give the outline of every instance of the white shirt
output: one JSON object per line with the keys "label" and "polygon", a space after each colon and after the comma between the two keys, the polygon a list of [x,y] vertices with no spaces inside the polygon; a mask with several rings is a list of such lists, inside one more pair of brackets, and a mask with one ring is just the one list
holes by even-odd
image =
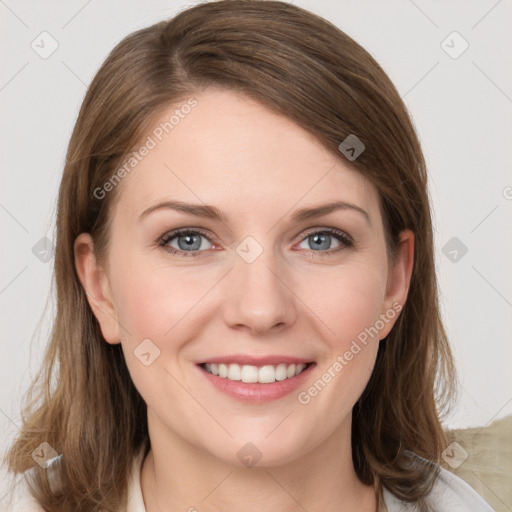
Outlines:
{"label": "white shirt", "polygon": [[[444,468],[440,468],[440,474],[428,498],[428,502],[433,512],[495,512],[484,500],[480,495],[461,479]],[[26,480],[23,475],[18,475],[13,481],[14,489],[0,500],[0,512],[44,512],[42,508],[30,494]],[[128,507],[126,512],[146,512],[141,489],[140,476],[144,453],[143,449],[134,460],[128,488]],[[412,504],[406,503],[398,499],[384,488],[384,501],[389,512],[416,512],[417,508]]]}

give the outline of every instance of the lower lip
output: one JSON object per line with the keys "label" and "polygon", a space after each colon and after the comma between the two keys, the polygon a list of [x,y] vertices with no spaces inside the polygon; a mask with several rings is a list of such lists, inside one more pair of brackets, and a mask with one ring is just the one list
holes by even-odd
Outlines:
{"label": "lower lip", "polygon": [[272,383],[245,383],[241,381],[235,381],[217,376],[210,373],[200,366],[198,366],[200,370],[212,385],[225,394],[237,400],[248,403],[255,404],[267,403],[282,398],[291,393],[302,385],[308,378],[316,363],[312,363],[302,372],[296,376]]}

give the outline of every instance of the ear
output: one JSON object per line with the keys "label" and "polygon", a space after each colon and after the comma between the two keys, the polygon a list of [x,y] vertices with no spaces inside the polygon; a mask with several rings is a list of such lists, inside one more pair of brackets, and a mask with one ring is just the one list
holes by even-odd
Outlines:
{"label": "ear", "polygon": [[389,269],[386,292],[381,312],[381,319],[383,314],[387,320],[385,323],[384,328],[380,330],[379,337],[381,340],[388,335],[399,316],[399,314],[406,302],[410,285],[414,259],[414,233],[409,230],[405,230],[400,233],[400,241],[395,263],[393,267]]}
{"label": "ear", "polygon": [[115,344],[120,343],[120,330],[116,311],[113,300],[109,281],[105,271],[102,267],[98,265],[94,251],[94,243],[90,234],[86,233],[82,233],[76,239],[74,244],[75,266],[81,283],[87,296],[88,301],[93,312],[99,323],[104,339],[111,344]]}

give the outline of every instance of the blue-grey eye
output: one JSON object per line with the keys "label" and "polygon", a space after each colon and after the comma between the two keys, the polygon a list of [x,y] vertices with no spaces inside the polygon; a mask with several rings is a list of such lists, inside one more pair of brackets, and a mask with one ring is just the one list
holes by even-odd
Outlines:
{"label": "blue-grey eye", "polygon": [[300,245],[298,246],[306,249],[321,250],[326,250],[333,249],[332,244],[333,238],[340,246],[341,244],[340,240],[336,240],[337,236],[332,234],[322,232],[318,232],[310,235],[305,238],[301,243],[301,244],[309,242],[309,247],[304,247]]}
{"label": "blue-grey eye", "polygon": [[165,246],[178,250],[181,250],[185,252],[190,252],[208,249],[208,243],[210,243],[206,237],[206,236],[200,233],[190,231],[192,232],[178,233],[169,233],[163,241]]}

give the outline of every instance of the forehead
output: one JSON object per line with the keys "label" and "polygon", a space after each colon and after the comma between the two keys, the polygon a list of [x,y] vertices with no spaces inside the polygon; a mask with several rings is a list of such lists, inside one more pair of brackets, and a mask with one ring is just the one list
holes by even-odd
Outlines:
{"label": "forehead", "polygon": [[361,174],[347,166],[342,157],[335,157],[311,134],[286,117],[272,112],[261,104],[241,94],[229,91],[211,89],[193,97],[193,102],[185,100],[164,109],[154,116],[149,130],[137,148],[139,155],[137,163],[120,184],[119,210],[130,216],[135,216],[152,204],[168,199],[213,204],[233,215],[252,212],[259,215],[281,215],[295,205],[299,207],[324,201],[345,200],[356,203],[374,217],[378,217],[378,195],[373,185]]}

